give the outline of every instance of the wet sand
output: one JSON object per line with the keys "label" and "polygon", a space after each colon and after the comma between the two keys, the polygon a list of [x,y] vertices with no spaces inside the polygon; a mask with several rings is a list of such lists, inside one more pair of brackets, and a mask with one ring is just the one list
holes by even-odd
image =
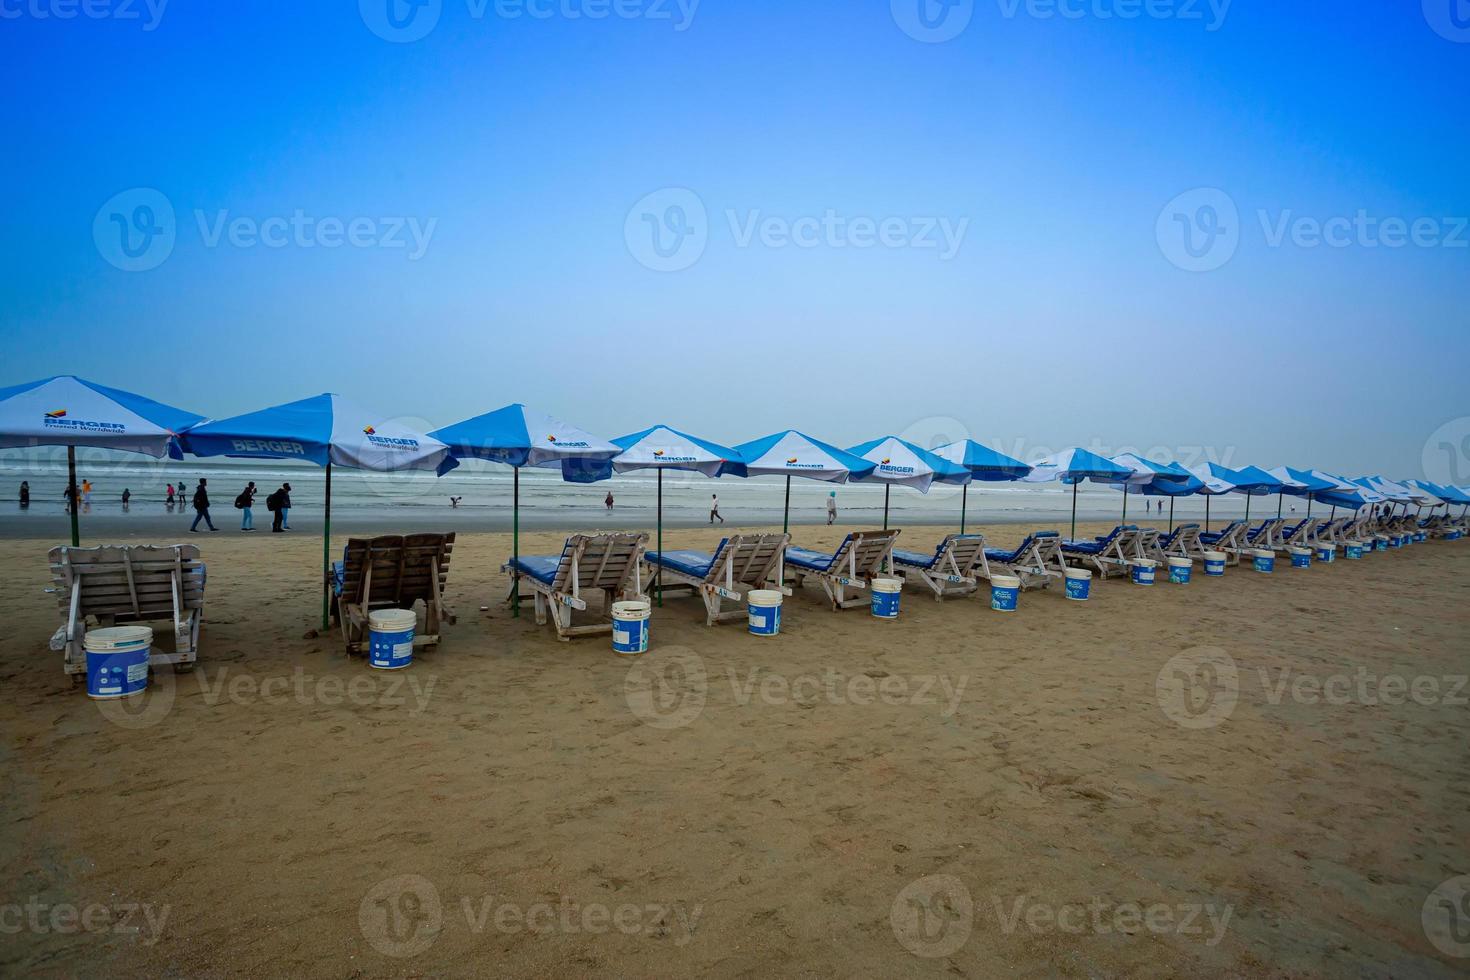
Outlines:
{"label": "wet sand", "polygon": [[[1459,976],[1467,969],[1426,935],[1424,911],[1441,882],[1470,872],[1470,744],[1467,544],[1442,542],[1266,577],[1241,568],[1184,586],[1099,583],[1085,605],[1030,591],[1010,616],[975,598],[936,602],[911,585],[896,623],[826,608],[814,583],[787,601],[780,638],[753,638],[737,623],[707,629],[698,600],[672,597],[655,613],[651,653],[634,662],[614,656],[604,636],[566,643],[503,605],[508,535],[461,534],[449,578],[459,622],[407,672],[383,675],[343,655],[337,635],[318,636],[320,538],[298,535],[177,535],[204,548],[210,579],[200,665],[192,674],[157,673],[147,698],[99,706],[72,687],[46,642],[59,621],[39,539],[0,541],[0,573],[10,638],[1,648],[0,970],[11,976],[935,976]],[[716,531],[666,532],[669,547],[712,547]],[[797,528],[797,544],[834,545],[844,528]],[[913,528],[899,539],[910,550],[930,550],[942,531]],[[559,550],[559,535],[523,534],[522,552]],[[994,527],[994,544],[1013,544],[1022,528]]]}

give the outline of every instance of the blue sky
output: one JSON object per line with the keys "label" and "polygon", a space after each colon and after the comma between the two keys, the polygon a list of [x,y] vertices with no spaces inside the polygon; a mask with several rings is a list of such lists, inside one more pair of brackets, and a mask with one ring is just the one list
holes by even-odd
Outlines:
{"label": "blue sky", "polygon": [[[732,444],[791,426],[844,445],[886,434],[972,436],[1011,452],[1079,446],[1211,453],[1228,461],[1416,476],[1444,432],[1470,437],[1463,343],[1470,322],[1469,37],[1436,3],[1338,6],[1215,0],[1064,0],[981,0],[944,9],[933,0],[775,2],[554,0],[449,0],[415,11],[401,0],[324,4],[93,4],[108,17],[65,16],[69,0],[0,0],[0,122],[9,232],[0,244],[0,321],[8,355],[0,384],[73,372],[217,416],[330,390],[434,426],[520,400],[610,437],[662,422]],[[389,1],[405,24],[433,29],[408,44],[383,39]],[[1341,245],[1315,243],[1312,224],[1335,220]],[[946,41],[918,41],[918,3]],[[1417,229],[1418,241],[1390,248],[1393,221]],[[149,268],[129,272],[122,231]]]}

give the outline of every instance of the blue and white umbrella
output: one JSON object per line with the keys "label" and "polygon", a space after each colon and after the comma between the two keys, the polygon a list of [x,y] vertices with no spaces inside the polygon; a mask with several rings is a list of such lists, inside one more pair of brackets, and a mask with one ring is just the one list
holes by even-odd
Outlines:
{"label": "blue and white umbrella", "polygon": [[1285,484],[1270,473],[1254,465],[1247,465],[1236,470],[1236,492],[1246,495],[1246,503],[1244,519],[1248,524],[1251,496],[1267,496],[1281,493]]}
{"label": "blue and white umbrella", "polygon": [[1355,510],[1361,507],[1386,502],[1387,498],[1382,494],[1371,488],[1348,480],[1343,477],[1320,470],[1311,470],[1314,475],[1335,481],[1337,485],[1336,489],[1318,492],[1317,499],[1330,504],[1333,516],[1338,507]]}
{"label": "blue and white umbrella", "polygon": [[870,479],[885,483],[884,519],[883,528],[888,529],[890,487],[896,484],[910,487],[926,494],[934,481],[959,485],[967,484],[973,478],[969,470],[910,443],[893,436],[887,436],[851,447],[847,451],[876,465]]}
{"label": "blue and white umbrella", "polygon": [[1032,463],[1032,471],[1021,480],[1035,483],[1057,481],[1072,485],[1073,491],[1071,536],[1076,537],[1076,501],[1077,485],[1084,480],[1116,484],[1125,482],[1133,476],[1133,471],[1119,465],[1104,457],[1080,448],[1071,448]]}
{"label": "blue and white umbrella", "polygon": [[790,478],[796,476],[839,484],[868,479],[876,468],[876,464],[795,430],[787,430],[734,446],[744,462],[748,476],[783,475],[787,478],[782,532],[789,531]]}
{"label": "blue and white umbrella", "polygon": [[[1132,475],[1119,485],[1123,493],[1123,501],[1121,521],[1126,522],[1127,500],[1130,490],[1144,492],[1147,488],[1161,484],[1176,486],[1186,484],[1192,480],[1191,475],[1176,463],[1166,464],[1149,459],[1135,453],[1125,453],[1111,458],[1112,462],[1131,471]],[[1170,522],[1172,531],[1173,502],[1171,498],[1171,511]]]}
{"label": "blue and white umbrella", "polygon": [[340,465],[383,472],[429,471],[442,473],[457,464],[443,442],[329,392],[316,396],[228,418],[207,421],[188,430],[183,439],[184,448],[193,455],[302,460],[325,466],[322,629],[329,627],[331,566],[330,531],[332,466]]}
{"label": "blue and white umbrella", "polygon": [[[519,560],[519,476],[521,467],[559,469],[567,482],[588,483],[609,478],[612,472],[611,459],[623,450],[618,446],[521,404],[513,404],[436,430],[431,434],[446,444],[455,459],[473,459],[510,465],[513,470],[513,560]],[[512,592],[512,615],[519,616],[519,583],[515,577]]]}
{"label": "blue and white umbrella", "polygon": [[1191,467],[1182,467],[1199,482],[1199,486],[1192,491],[1206,497],[1205,531],[1210,531],[1210,499],[1214,496],[1237,492],[1237,480],[1245,479],[1233,470],[1218,463],[1208,462]]}
{"label": "blue and white umbrella", "polygon": [[159,457],[178,454],[177,436],[204,418],[123,390],[106,387],[74,376],[56,376],[0,389],[0,448],[68,447],[68,491],[72,546],[79,546],[79,524],[76,486],[75,451],[78,446],[117,450]]}
{"label": "blue and white umbrella", "polygon": [[1265,471],[1281,483],[1281,488],[1278,492],[1278,518],[1282,516],[1282,510],[1285,495],[1307,498],[1307,506],[1306,517],[1310,517],[1312,503],[1318,493],[1339,488],[1334,481],[1313,471],[1292,468],[1283,465]]}
{"label": "blue and white umbrella", "polygon": [[[935,455],[964,467],[971,473],[972,481],[1005,482],[1018,480],[1030,473],[1032,468],[1023,462],[972,440],[967,439],[942,446],[933,451]],[[962,485],[962,500],[960,534],[965,533],[968,487],[967,483]]]}
{"label": "blue and white umbrella", "polygon": [[[653,468],[657,474],[657,551],[662,554],[662,518],[663,472],[668,469],[696,472],[712,478],[728,475],[745,476],[745,467],[738,452],[732,448],[687,434],[663,425],[657,425],[639,432],[615,438],[611,442],[623,450],[611,460],[614,471],[623,473]],[[657,591],[657,600],[661,606],[661,585]],[[656,581],[662,570],[661,563],[655,573]]]}

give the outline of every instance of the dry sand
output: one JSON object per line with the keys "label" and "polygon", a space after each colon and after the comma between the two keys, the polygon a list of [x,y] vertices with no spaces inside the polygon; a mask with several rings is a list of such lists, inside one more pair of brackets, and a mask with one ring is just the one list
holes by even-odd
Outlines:
{"label": "dry sand", "polygon": [[[827,610],[814,583],[787,603],[782,637],[760,640],[735,623],[706,629],[697,600],[671,598],[653,620],[653,651],[636,665],[612,655],[606,637],[564,642],[503,606],[506,535],[461,535],[450,578],[459,623],[408,671],[386,676],[342,655],[336,637],[306,637],[318,616],[318,538],[196,535],[210,567],[201,663],[192,675],[159,674],[142,703],[101,708],[71,686],[46,642],[58,621],[39,540],[0,542],[6,641],[0,654],[3,796],[0,841],[0,971],[11,976],[919,976],[1454,976],[1470,967],[1432,944],[1421,918],[1432,889],[1470,870],[1467,563],[1470,544],[1435,542],[1354,562],[1261,576],[1242,568],[1186,587],[1102,583],[1086,605],[1032,591],[1011,616],[971,598],[937,603],[910,587],[898,622]],[[1193,715],[1180,714],[1178,654],[1215,663]],[[842,528],[797,528],[799,544],[832,545]],[[670,546],[710,547],[716,532],[671,533]],[[901,539],[908,548],[930,548],[941,532],[914,528]],[[523,552],[557,550],[556,535],[525,535]],[[1418,704],[1384,675],[1420,682]],[[1222,654],[1238,669],[1232,708]],[[1020,528],[995,528],[995,543],[1012,543]],[[1326,700],[1312,686],[1342,676]]]}

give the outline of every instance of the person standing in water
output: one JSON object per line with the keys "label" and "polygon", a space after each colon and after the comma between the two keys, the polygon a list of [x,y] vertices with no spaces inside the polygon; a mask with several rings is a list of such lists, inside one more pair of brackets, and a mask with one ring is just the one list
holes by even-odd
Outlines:
{"label": "person standing in water", "polygon": [[614,504],[614,498],[610,489],[605,498],[605,509],[610,512],[613,510]]}
{"label": "person standing in water", "polygon": [[827,524],[830,525],[834,524],[837,516],[836,497],[835,491],[830,491],[826,504],[827,516]]}
{"label": "person standing in water", "polygon": [[710,522],[711,526],[717,518],[722,525],[726,521],[719,512],[719,503],[717,494],[712,494],[711,510],[710,515]]}
{"label": "person standing in water", "polygon": [[23,481],[20,486],[19,497],[19,502],[22,509],[28,508],[30,503],[30,489],[27,481]]}
{"label": "person standing in water", "polygon": [[166,485],[166,506],[169,511],[173,510],[175,502],[175,487],[171,482]]}
{"label": "person standing in water", "polygon": [[131,496],[130,489],[125,488],[121,498],[122,508],[124,512],[129,512],[130,508],[130,500]]}

